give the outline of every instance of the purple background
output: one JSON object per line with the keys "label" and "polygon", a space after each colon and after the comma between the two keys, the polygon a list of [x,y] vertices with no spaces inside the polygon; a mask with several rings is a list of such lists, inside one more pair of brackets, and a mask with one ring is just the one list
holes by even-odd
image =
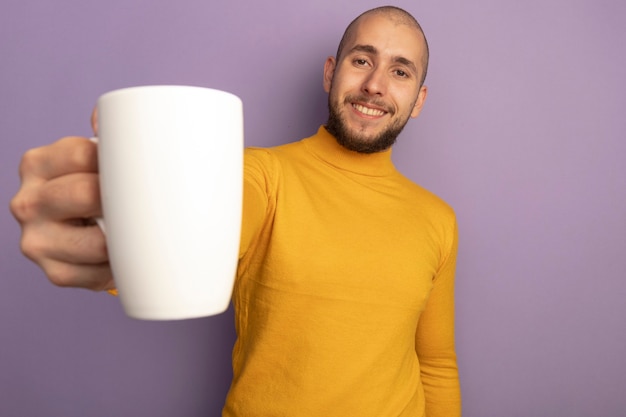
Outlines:
{"label": "purple background", "polygon": [[[465,417],[540,416],[623,416],[626,411],[626,255],[626,162],[625,3],[621,0],[437,0],[419,1],[399,0],[396,4],[409,10],[422,22],[431,44],[430,95],[420,119],[409,124],[393,154],[401,171],[449,201],[458,212],[461,236],[457,293],[458,348]],[[361,11],[381,4],[370,0],[263,1],[137,0],[4,0],[0,8],[0,203],[4,208],[0,213],[0,416],[217,416],[230,381],[230,351],[234,338],[232,311],[218,317],[171,323],[152,323],[126,319],[116,299],[87,291],[60,289],[48,284],[41,271],[18,253],[19,229],[6,208],[18,187],[17,164],[23,151],[70,134],[90,135],[89,116],[98,95],[111,89],[140,84],[185,83],[224,89],[238,94],[244,100],[247,145],[276,145],[310,135],[326,118],[326,97],[322,89],[322,62],[333,53],[344,27]]]}

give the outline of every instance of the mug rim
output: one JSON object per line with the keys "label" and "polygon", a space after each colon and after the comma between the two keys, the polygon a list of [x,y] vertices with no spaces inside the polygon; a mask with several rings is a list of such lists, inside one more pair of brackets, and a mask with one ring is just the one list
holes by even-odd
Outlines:
{"label": "mug rim", "polygon": [[172,92],[176,92],[176,91],[188,93],[194,92],[215,95],[221,95],[225,97],[230,97],[237,100],[240,103],[242,103],[242,99],[233,93],[227,91],[214,88],[200,86],[186,85],[165,84],[161,85],[146,85],[126,87],[109,91],[101,95],[98,99],[98,101],[109,98],[114,96],[141,93]]}

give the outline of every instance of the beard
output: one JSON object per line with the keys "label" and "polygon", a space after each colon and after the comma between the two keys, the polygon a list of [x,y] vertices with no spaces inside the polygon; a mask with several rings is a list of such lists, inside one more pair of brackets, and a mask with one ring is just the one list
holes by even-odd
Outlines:
{"label": "beard", "polygon": [[[368,154],[384,151],[390,148],[394,143],[408,121],[410,114],[405,117],[401,117],[394,121],[382,131],[373,137],[368,137],[357,131],[351,131],[348,127],[343,118],[342,111],[338,101],[332,99],[332,90],[328,99],[329,116],[325,127],[328,132],[332,134],[340,145],[349,150],[361,153]],[[365,97],[352,97],[346,97],[345,103],[359,102],[375,104],[379,106],[382,104]],[[390,110],[389,111],[393,117],[394,113]]]}

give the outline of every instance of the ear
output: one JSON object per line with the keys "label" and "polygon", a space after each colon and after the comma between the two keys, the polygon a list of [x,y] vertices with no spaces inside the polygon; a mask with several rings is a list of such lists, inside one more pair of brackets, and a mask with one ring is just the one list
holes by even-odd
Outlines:
{"label": "ear", "polygon": [[422,85],[418,94],[418,96],[414,106],[411,113],[411,118],[415,118],[419,115],[421,111],[427,96],[428,90],[427,86],[423,85]]}
{"label": "ear", "polygon": [[330,90],[334,73],[336,66],[336,59],[330,55],[326,60],[324,66],[324,75],[323,82],[324,90],[328,93]]}

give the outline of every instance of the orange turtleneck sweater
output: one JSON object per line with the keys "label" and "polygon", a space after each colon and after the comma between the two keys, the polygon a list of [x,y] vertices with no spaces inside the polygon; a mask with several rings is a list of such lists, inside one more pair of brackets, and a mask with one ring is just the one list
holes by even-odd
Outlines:
{"label": "orange turtleneck sweater", "polygon": [[234,377],[223,413],[225,417],[271,416],[306,417],[388,416],[460,417],[460,394],[454,343],[454,273],[457,244],[457,231],[454,213],[446,203],[400,174],[393,165],[390,151],[364,155],[344,149],[322,126],[316,135],[298,142],[269,149],[246,149],[243,226],[238,274],[233,295],[238,337],[233,354]]}

